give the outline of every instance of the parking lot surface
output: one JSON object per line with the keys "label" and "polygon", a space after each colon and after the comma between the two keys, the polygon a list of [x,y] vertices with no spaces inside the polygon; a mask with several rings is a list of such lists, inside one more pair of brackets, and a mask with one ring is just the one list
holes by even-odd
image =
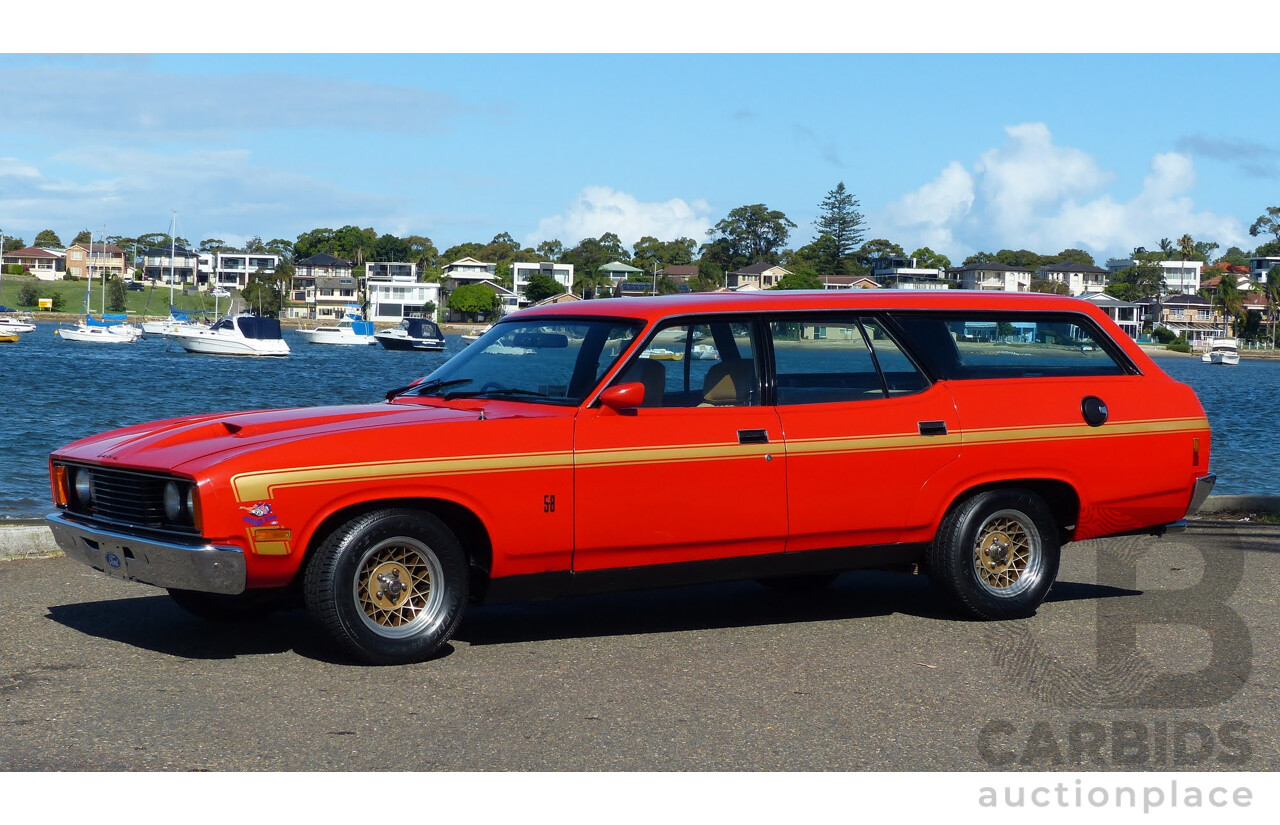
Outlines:
{"label": "parking lot surface", "polygon": [[420,665],[380,668],[351,665],[332,650],[303,611],[283,612],[252,624],[208,624],[188,616],[155,588],[112,580],[66,558],[0,561],[0,771],[180,770],[517,771],[1195,770],[1270,771],[1280,769],[1277,716],[1280,526],[1208,522],[1168,538],[1121,538],[1066,546],[1058,583],[1035,617],[1021,622],[989,623],[959,621],[935,598],[925,577],[898,573],[847,573],[826,590],[790,595],[749,582],[647,591],[531,604],[472,608],[445,654]]}

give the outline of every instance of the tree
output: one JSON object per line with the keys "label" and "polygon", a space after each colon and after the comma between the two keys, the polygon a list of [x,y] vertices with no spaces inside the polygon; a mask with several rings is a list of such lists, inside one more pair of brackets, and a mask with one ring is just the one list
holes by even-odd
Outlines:
{"label": "tree", "polygon": [[27,283],[22,285],[17,294],[15,301],[19,307],[34,307],[38,304],[40,296],[39,290],[32,283]]}
{"label": "tree", "polygon": [[208,254],[215,254],[230,251],[232,248],[221,239],[213,238],[208,238],[201,241],[198,246],[198,251]]}
{"label": "tree", "polygon": [[12,237],[6,236],[4,240],[3,247],[3,252],[13,252],[25,248],[26,244],[21,237]]}
{"label": "tree", "polygon": [[135,240],[138,246],[145,249],[160,248],[170,248],[171,236],[166,233],[148,233],[140,236]]}
{"label": "tree", "polygon": [[1160,296],[1164,287],[1163,269],[1159,264],[1147,261],[1139,261],[1136,265],[1121,270],[1115,274],[1105,289],[1106,293],[1125,301],[1137,302],[1147,298]]}
{"label": "tree", "polygon": [[250,277],[247,286],[241,291],[241,296],[248,306],[261,315],[268,317],[278,317],[285,303],[285,298],[282,284],[285,283],[278,272],[273,275],[267,275],[263,270],[259,269]]}
{"label": "tree", "polygon": [[1070,295],[1070,288],[1066,283],[1049,279],[1036,279],[1031,282],[1030,290],[1033,292],[1064,295]]}
{"label": "tree", "polygon": [[995,254],[983,251],[977,251],[964,259],[961,266],[966,266],[972,264],[989,262],[995,260]]}
{"label": "tree", "polygon": [[1239,289],[1235,276],[1229,272],[1221,276],[1217,287],[1213,289],[1209,296],[1212,306],[1220,312],[1226,318],[1230,319],[1231,326],[1237,335],[1246,328],[1248,312],[1244,305],[1244,297]]}
{"label": "tree", "polygon": [[124,285],[121,279],[116,277],[112,277],[107,281],[105,292],[108,311],[119,313],[126,311],[126,298]]}
{"label": "tree", "polygon": [[817,275],[811,272],[793,272],[783,276],[773,288],[779,290],[822,289],[824,285]]}
{"label": "tree", "polygon": [[564,250],[563,244],[557,239],[541,242],[536,248],[539,255],[543,258],[550,261],[558,261]]}
{"label": "tree", "polygon": [[940,253],[934,252],[930,247],[923,247],[911,253],[911,257],[916,259],[917,266],[923,268],[930,268],[937,269],[942,272],[951,267],[951,261],[947,256]]}
{"label": "tree", "polygon": [[1171,258],[1174,247],[1174,244],[1167,238],[1162,238],[1159,242],[1159,247],[1162,254],[1166,259]]}
{"label": "tree", "polygon": [[482,284],[470,284],[459,287],[450,294],[447,303],[448,308],[452,311],[464,315],[486,316],[498,308],[498,296],[494,290]]}
{"label": "tree", "polygon": [[1249,231],[1250,235],[1256,237],[1262,234],[1272,234],[1276,242],[1280,244],[1280,207],[1274,206],[1266,208],[1266,213],[1258,218],[1251,226]]}
{"label": "tree", "polygon": [[[780,211],[768,209],[764,204],[753,204],[739,207],[733,210],[707,233],[712,240],[708,247],[704,247],[703,257],[707,257],[709,253],[718,256],[714,261],[728,272],[756,262],[778,263],[778,251],[782,249],[791,231],[796,225]],[[724,241],[723,245],[716,246],[718,241]]]}
{"label": "tree", "polygon": [[63,245],[58,235],[52,229],[46,229],[38,233],[33,242],[33,246],[42,247],[61,248]]}
{"label": "tree", "polygon": [[829,237],[834,241],[837,258],[841,260],[851,257],[864,235],[865,230],[864,215],[858,211],[859,203],[852,194],[846,191],[844,183],[840,181],[835,189],[829,191],[820,205],[821,212],[815,223],[819,236]]}
{"label": "tree", "polygon": [[1055,256],[1051,256],[1047,259],[1043,261],[1042,265],[1058,263],[1070,261],[1085,266],[1091,267],[1096,265],[1095,261],[1092,255],[1083,250],[1075,248],[1069,248],[1063,250]]}
{"label": "tree", "polygon": [[565,292],[565,287],[549,274],[542,272],[534,272],[529,278],[525,290],[525,296],[530,302],[535,303]]}
{"label": "tree", "polygon": [[886,239],[875,239],[865,242],[858,251],[858,255],[864,262],[874,258],[889,257],[905,258],[906,254],[902,247]]}
{"label": "tree", "polygon": [[1026,249],[1015,250],[1001,249],[995,255],[995,261],[1010,266],[1034,270],[1045,264],[1045,260],[1041,255]]}
{"label": "tree", "polygon": [[91,242],[92,234],[90,230],[84,229],[76,235],[72,242],[73,245],[78,244],[87,244]]}
{"label": "tree", "polygon": [[709,260],[703,260],[698,262],[698,275],[690,281],[689,285],[692,290],[698,292],[713,291],[724,285],[725,281],[724,272],[718,264]]}
{"label": "tree", "polygon": [[692,264],[694,251],[697,245],[693,239],[682,237],[675,241],[663,242],[651,236],[643,236],[633,247],[632,265],[651,273],[654,269],[668,266]]}
{"label": "tree", "polygon": [[410,243],[391,234],[384,234],[376,240],[371,256],[371,260],[383,262],[394,261],[407,261],[411,253]]}

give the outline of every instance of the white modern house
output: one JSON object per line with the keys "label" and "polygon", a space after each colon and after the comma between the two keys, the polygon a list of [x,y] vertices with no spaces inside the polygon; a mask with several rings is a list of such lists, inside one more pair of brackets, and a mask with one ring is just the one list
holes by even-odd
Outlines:
{"label": "white modern house", "polygon": [[145,278],[169,286],[172,277],[172,285],[196,284],[199,267],[199,253],[180,246],[165,246],[146,249],[135,266],[142,269]]}
{"label": "white modern house", "polygon": [[[1280,256],[1258,256],[1249,259],[1250,279],[1255,283],[1267,283],[1270,276],[1271,270],[1280,263]],[[1276,274],[1280,278],[1280,271]]]}
{"label": "white modern house", "polygon": [[441,284],[418,282],[417,264],[405,262],[366,262],[365,288],[368,305],[368,319],[377,322],[397,322],[408,317],[431,317],[423,308],[428,303],[440,307]]}
{"label": "white modern house", "polygon": [[248,284],[249,278],[259,272],[266,276],[274,275],[279,263],[280,256],[274,254],[254,253],[220,252],[215,255],[213,278],[211,288],[220,287],[227,289],[242,289]]}
{"label": "white modern house", "polygon": [[916,257],[893,257],[887,256],[869,259],[867,264],[875,281],[882,286],[903,289],[947,289],[951,286],[944,280],[942,270],[935,268],[919,267]]}
{"label": "white modern house", "polygon": [[1071,296],[1083,297],[1102,293],[1105,289],[1109,273],[1107,269],[1091,265],[1087,265],[1072,261],[1062,261],[1039,268],[1038,273],[1041,279],[1067,285]]}
{"label": "white modern house", "polygon": [[1020,292],[1029,291],[1032,273],[1029,269],[1007,265],[996,261],[978,261],[956,268],[948,269],[946,275],[948,279],[957,281],[961,289],[972,290]]}
{"label": "white modern house", "polygon": [[517,262],[512,264],[512,274],[514,290],[518,297],[520,306],[526,306],[530,303],[525,297],[525,293],[530,277],[535,274],[541,273],[550,277],[565,288],[566,292],[571,292],[574,278],[574,268],[572,264],[567,264],[551,262]]}
{"label": "white modern house", "polygon": [[[1200,289],[1202,277],[1203,262],[1194,260],[1165,260],[1153,262],[1163,269],[1165,288],[1167,294],[1195,295]],[[1113,275],[1123,270],[1137,265],[1138,261],[1131,259],[1111,259],[1105,264],[1109,274]]]}

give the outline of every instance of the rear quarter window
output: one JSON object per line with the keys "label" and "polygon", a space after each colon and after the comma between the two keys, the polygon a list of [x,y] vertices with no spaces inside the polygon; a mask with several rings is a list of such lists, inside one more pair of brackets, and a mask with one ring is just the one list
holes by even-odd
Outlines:
{"label": "rear quarter window", "polygon": [[1085,317],[1069,314],[1003,313],[932,314],[895,314],[893,320],[912,350],[936,378],[947,380],[1076,376],[1100,376],[1132,374],[1138,372],[1110,338]]}

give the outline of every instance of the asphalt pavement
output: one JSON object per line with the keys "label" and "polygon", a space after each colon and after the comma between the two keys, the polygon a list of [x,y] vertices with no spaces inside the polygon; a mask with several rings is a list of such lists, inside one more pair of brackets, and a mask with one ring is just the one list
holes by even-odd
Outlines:
{"label": "asphalt pavement", "polygon": [[849,572],[826,590],[796,596],[746,582],[471,609],[444,655],[414,666],[377,668],[354,665],[335,653],[303,611],[282,612],[252,624],[209,624],[187,616],[156,588],[113,580],[63,557],[0,561],[0,771],[652,771],[1187,770],[1274,771],[1280,768],[1278,736],[1280,525],[1201,521],[1177,537],[1113,539],[1067,545],[1057,586],[1034,618],[1013,623],[962,622],[936,600],[924,577],[901,573]]}

